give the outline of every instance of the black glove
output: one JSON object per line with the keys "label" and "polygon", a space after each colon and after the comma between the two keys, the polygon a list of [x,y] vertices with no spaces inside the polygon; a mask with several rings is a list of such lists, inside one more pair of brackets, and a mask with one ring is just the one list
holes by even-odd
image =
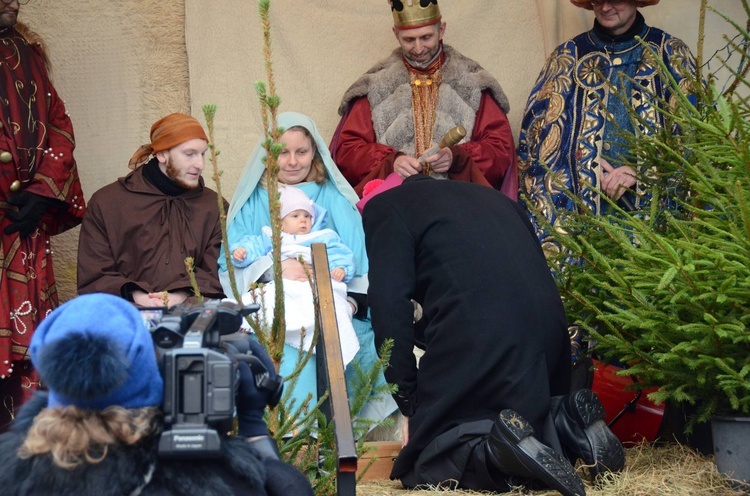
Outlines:
{"label": "black glove", "polygon": [[28,237],[37,227],[42,217],[48,209],[61,203],[59,200],[45,197],[25,191],[12,194],[8,199],[8,203],[14,206],[18,207],[18,211],[7,212],[6,217],[14,223],[5,228],[4,233],[11,234],[15,232],[19,232],[21,237]]}
{"label": "black glove", "polygon": [[[240,380],[237,395],[237,407],[239,435],[243,437],[251,437],[268,435],[267,427],[263,419],[263,414],[266,406],[278,400],[278,396],[280,392],[281,378],[277,375],[272,361],[261,344],[250,338],[249,343],[250,352],[257,361],[251,370],[250,365],[241,359],[239,361]],[[261,376],[262,385],[258,386],[258,380]],[[268,388],[266,384],[272,384]]]}

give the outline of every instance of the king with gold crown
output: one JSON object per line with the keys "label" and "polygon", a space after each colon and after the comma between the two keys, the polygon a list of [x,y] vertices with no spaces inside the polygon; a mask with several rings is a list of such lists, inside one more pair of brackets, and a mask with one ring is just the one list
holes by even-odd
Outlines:
{"label": "king with gold crown", "polygon": [[[507,116],[509,109],[508,100],[497,80],[478,64],[442,42],[446,29],[437,0],[388,0],[394,21],[393,32],[400,47],[374,65],[346,91],[339,108],[341,119],[331,143],[331,152],[342,173],[360,195],[365,184],[372,179],[383,179],[394,172],[404,178],[421,172],[442,178],[479,183],[502,191],[511,198],[517,198],[517,176],[514,142]],[[466,136],[460,143],[435,151],[435,147],[451,129],[459,125],[466,129]]]}

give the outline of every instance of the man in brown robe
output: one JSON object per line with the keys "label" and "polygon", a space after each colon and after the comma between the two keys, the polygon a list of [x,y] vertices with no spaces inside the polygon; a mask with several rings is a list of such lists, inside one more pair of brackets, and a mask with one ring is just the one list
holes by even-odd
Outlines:
{"label": "man in brown robe", "polygon": [[19,1],[0,2],[0,431],[8,427],[14,417],[17,407],[32,395],[39,381],[28,359],[28,345],[37,326],[58,304],[52,257],[51,237],[79,224],[86,208],[73,154],[75,143],[72,124],[63,102],[50,81],[47,58],[41,38],[17,21]]}
{"label": "man in brown robe", "polygon": [[185,259],[192,256],[199,293],[208,298],[221,298],[223,294],[218,278],[217,263],[221,238],[217,193],[206,187],[202,178],[208,141],[203,129],[196,119],[184,114],[172,114],[157,121],[151,128],[151,143],[140,148],[130,161],[131,173],[94,193],[83,221],[79,240],[78,261],[78,290],[80,294],[103,292],[121,296],[140,306],[172,306],[183,302],[194,294],[185,264]]}

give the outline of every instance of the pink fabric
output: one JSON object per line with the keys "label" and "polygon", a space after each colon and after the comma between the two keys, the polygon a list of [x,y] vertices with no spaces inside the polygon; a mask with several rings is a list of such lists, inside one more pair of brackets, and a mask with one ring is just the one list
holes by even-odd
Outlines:
{"label": "pink fabric", "polygon": [[356,205],[360,213],[362,213],[367,202],[376,195],[400,185],[404,180],[395,172],[388,175],[385,180],[374,179],[370,182],[374,184],[377,180],[378,184],[373,188],[368,188],[369,182],[364,186],[363,193],[363,197]]}

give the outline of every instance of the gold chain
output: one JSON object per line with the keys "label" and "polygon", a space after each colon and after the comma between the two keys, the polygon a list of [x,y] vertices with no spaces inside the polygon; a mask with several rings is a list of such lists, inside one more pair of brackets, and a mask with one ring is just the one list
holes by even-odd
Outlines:
{"label": "gold chain", "polygon": [[[441,68],[440,67],[431,75],[424,75],[410,71],[410,83],[412,91],[412,104],[415,138],[415,156],[419,157],[430,148],[434,129],[436,110],[442,76]],[[425,164],[423,173],[430,174],[429,164]]]}

